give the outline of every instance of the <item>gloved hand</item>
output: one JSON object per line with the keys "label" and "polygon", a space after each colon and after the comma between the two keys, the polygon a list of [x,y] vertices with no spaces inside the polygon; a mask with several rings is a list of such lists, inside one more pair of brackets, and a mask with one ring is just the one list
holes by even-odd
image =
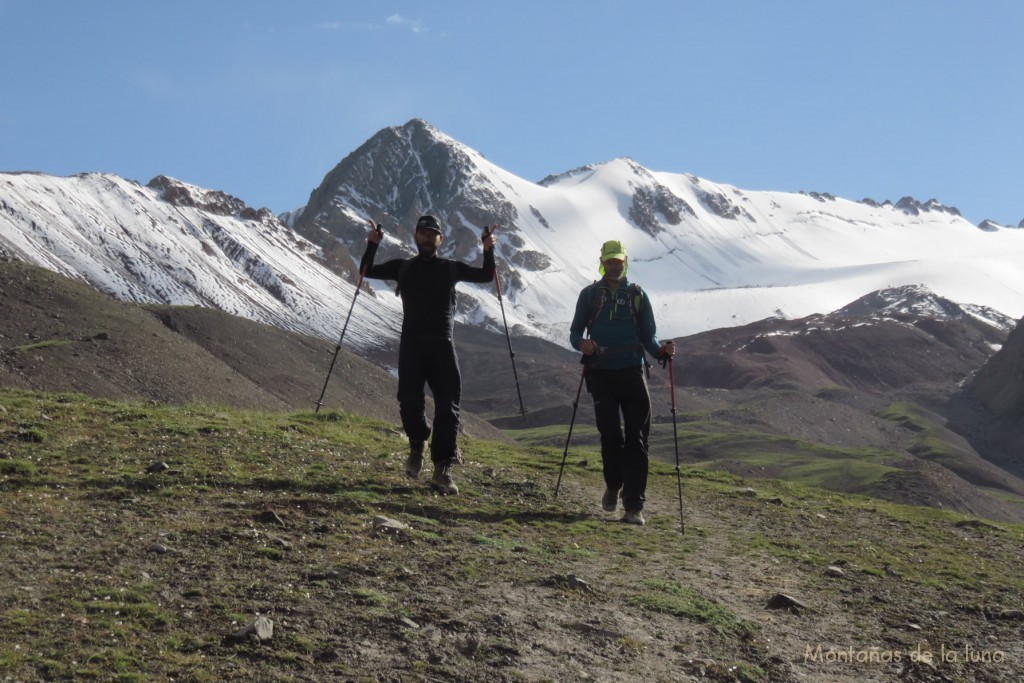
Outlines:
{"label": "gloved hand", "polygon": [[495,242],[494,233],[498,227],[496,224],[491,226],[484,226],[484,230],[481,238],[482,240],[484,251],[490,251],[494,249],[496,241]]}

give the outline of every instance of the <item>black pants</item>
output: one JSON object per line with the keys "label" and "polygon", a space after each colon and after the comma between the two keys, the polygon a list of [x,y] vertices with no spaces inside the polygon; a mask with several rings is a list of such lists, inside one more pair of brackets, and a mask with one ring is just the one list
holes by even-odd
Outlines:
{"label": "black pants", "polygon": [[649,463],[648,442],[651,414],[650,397],[642,367],[617,370],[589,369],[586,374],[588,391],[593,397],[597,428],[600,434],[604,479],[610,489],[617,491],[621,488],[624,508],[629,511],[641,511],[644,505]]}
{"label": "black pants", "polygon": [[[436,464],[454,463],[457,459],[457,435],[460,424],[461,376],[453,340],[441,338],[403,339],[400,344],[398,368],[398,398],[403,428],[409,439],[415,441],[426,441],[433,434],[431,445],[431,459]],[[430,387],[435,405],[433,431],[428,425],[425,413],[425,385]]]}

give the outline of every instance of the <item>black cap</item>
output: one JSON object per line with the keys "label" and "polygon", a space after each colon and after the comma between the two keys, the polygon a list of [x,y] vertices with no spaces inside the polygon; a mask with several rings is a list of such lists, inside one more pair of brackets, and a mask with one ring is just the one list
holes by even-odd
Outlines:
{"label": "black cap", "polygon": [[438,234],[442,234],[441,225],[437,218],[431,215],[423,215],[417,220],[416,229],[428,229],[437,232]]}

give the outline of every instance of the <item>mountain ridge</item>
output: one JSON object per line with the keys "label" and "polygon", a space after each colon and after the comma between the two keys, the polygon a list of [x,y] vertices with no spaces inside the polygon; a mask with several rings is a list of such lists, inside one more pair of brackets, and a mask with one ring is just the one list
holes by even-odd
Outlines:
{"label": "mountain ridge", "polygon": [[[1015,319],[1024,314],[1024,278],[1015,259],[1024,258],[1024,232],[1004,227],[974,226],[937,201],[855,202],[824,193],[753,192],[689,175],[649,171],[626,157],[549,176],[537,184],[515,177],[420,119],[382,130],[332,168],[305,206],[278,218],[228,195],[160,175],[145,186],[109,175],[91,174],[60,178],[38,174],[0,174],[0,250],[84,280],[123,299],[158,303],[206,305],[330,340],[338,332],[345,301],[352,298],[369,218],[381,221],[386,231],[380,258],[411,255],[411,227],[419,212],[434,211],[446,224],[444,255],[473,262],[478,258],[481,226],[498,224],[498,266],[507,306],[500,311],[493,287],[462,285],[457,316],[460,322],[498,327],[506,319],[512,328],[563,345],[578,290],[597,277],[595,252],[602,239],[626,241],[634,276],[652,295],[663,336],[678,336],[782,315],[791,318],[827,313],[867,293],[895,286],[921,284],[959,303],[987,306]],[[362,353],[395,347],[401,312],[388,284],[369,281],[359,314],[352,322],[351,345]]]}

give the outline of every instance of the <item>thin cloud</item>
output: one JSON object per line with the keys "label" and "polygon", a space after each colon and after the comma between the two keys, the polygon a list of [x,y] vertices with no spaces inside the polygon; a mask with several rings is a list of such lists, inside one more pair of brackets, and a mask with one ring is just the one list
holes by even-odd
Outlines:
{"label": "thin cloud", "polygon": [[422,23],[417,19],[408,19],[398,14],[394,14],[386,18],[386,23],[391,25],[408,27],[413,33],[426,33],[429,29],[422,25]]}
{"label": "thin cloud", "polygon": [[381,25],[368,22],[352,22],[337,21],[333,22],[322,22],[315,25],[318,30],[345,31],[365,31],[378,30]]}

